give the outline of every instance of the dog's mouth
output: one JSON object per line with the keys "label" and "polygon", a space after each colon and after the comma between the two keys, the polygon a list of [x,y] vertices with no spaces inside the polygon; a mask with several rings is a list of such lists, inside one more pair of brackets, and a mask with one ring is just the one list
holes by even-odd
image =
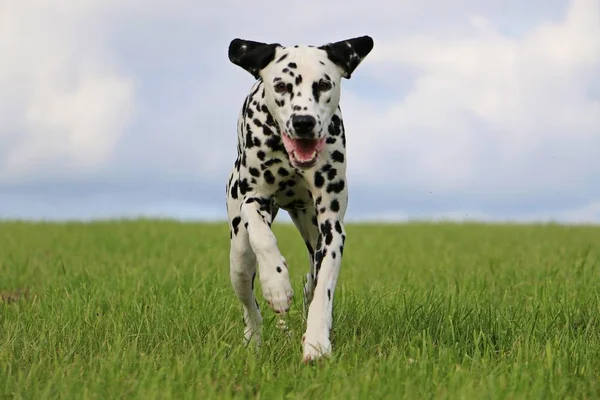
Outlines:
{"label": "dog's mouth", "polygon": [[302,168],[307,168],[312,166],[316,163],[318,156],[325,144],[325,137],[318,139],[296,139],[289,137],[285,132],[282,136],[283,143],[293,165]]}

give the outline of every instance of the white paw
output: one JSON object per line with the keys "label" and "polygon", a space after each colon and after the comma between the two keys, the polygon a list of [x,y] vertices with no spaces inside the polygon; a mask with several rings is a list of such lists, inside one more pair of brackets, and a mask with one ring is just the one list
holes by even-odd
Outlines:
{"label": "white paw", "polygon": [[331,344],[329,339],[326,334],[316,335],[311,335],[307,333],[302,337],[303,353],[303,362],[308,363],[320,359],[324,357],[330,357],[332,353]]}
{"label": "white paw", "polygon": [[264,298],[269,305],[275,312],[280,314],[285,313],[290,309],[291,304],[294,294],[288,275],[287,268],[286,268],[280,273],[273,274],[262,280],[261,284]]}

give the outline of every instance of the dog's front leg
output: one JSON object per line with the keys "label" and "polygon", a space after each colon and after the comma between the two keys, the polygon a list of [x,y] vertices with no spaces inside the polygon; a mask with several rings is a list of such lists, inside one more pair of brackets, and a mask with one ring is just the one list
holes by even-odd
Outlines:
{"label": "dog's front leg", "polygon": [[317,221],[319,233],[315,255],[315,273],[314,280],[316,284],[312,301],[309,307],[306,332],[303,337],[303,360],[307,362],[331,354],[331,345],[329,336],[332,323],[333,299],[341,263],[346,234],[343,223],[347,201],[347,194],[342,181],[341,188],[337,194],[333,189],[317,197],[315,203],[317,214]]}
{"label": "dog's front leg", "polygon": [[241,206],[241,218],[247,225],[250,244],[257,258],[259,269],[259,274],[263,295],[270,306],[276,313],[283,313],[288,311],[294,293],[290,283],[287,263],[278,248],[276,238],[270,227],[272,221],[271,212],[271,199],[255,196],[246,198]]}

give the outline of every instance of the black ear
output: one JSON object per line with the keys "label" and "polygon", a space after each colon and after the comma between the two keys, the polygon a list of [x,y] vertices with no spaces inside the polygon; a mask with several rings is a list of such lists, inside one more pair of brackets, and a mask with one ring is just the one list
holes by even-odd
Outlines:
{"label": "black ear", "polygon": [[270,44],[246,40],[237,38],[232,40],[229,46],[228,53],[229,60],[234,64],[239,66],[250,73],[257,79],[259,78],[259,72],[269,64],[274,58],[276,48],[281,46],[277,43]]}
{"label": "black ear", "polygon": [[361,62],[370,52],[373,48],[374,44],[373,39],[369,36],[363,36],[354,38],[324,45],[319,47],[321,49],[326,51],[329,59],[338,66],[343,69],[344,73],[343,77],[349,79],[356,68]]}

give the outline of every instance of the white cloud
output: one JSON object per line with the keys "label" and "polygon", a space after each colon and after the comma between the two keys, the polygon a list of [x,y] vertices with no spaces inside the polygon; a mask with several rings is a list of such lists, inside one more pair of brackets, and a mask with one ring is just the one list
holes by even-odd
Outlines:
{"label": "white cloud", "polygon": [[391,86],[395,83],[391,76],[400,68],[416,73],[414,84],[406,95],[400,93],[396,103],[378,110],[357,95],[345,93],[345,110],[350,139],[349,150],[354,163],[349,167],[352,174],[366,181],[397,179],[400,185],[427,187],[438,191],[470,189],[492,191],[501,197],[506,191],[524,194],[534,191],[574,188],[600,177],[600,165],[597,161],[597,150],[600,146],[600,97],[589,97],[589,86],[600,79],[600,7],[598,0],[573,0],[563,20],[536,26],[518,38],[502,36],[484,16],[472,15],[466,19],[472,28],[466,33],[446,38],[442,31],[379,42],[365,65],[373,76]]}
{"label": "white cloud", "polygon": [[101,23],[103,12],[110,3],[92,0],[72,2],[61,1],[25,0],[0,4],[0,52],[2,56],[0,77],[0,181],[14,181],[44,175],[71,175],[100,167],[109,160],[134,111],[134,80],[119,73],[113,55],[104,42],[105,31]]}

